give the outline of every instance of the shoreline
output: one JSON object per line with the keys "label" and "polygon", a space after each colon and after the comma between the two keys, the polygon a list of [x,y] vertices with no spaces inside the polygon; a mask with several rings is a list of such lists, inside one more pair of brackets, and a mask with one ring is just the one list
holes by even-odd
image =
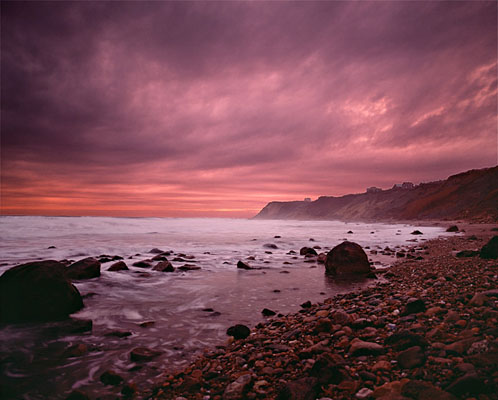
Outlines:
{"label": "shoreline", "polygon": [[[399,260],[382,275],[388,280],[362,290],[338,295],[299,311],[258,324],[247,339],[228,340],[227,345],[206,352],[181,371],[166,371],[162,383],[140,396],[151,399],[229,399],[233,398],[262,399],[309,399],[322,398],[345,399],[415,399],[436,398],[449,399],[466,398],[497,399],[498,378],[496,374],[498,346],[497,335],[498,312],[496,306],[498,265],[496,260],[485,260],[478,258],[455,258],[455,251],[480,249],[496,232],[490,231],[494,224],[475,224],[456,221],[465,234],[425,241],[426,254],[423,260]],[[450,226],[451,222],[437,221],[439,226],[443,224]]]}

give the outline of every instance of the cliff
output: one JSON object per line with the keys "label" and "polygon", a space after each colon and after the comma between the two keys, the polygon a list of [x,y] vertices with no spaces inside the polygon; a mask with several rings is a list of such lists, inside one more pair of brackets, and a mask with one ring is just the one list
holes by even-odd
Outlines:
{"label": "cliff", "polygon": [[423,183],[411,189],[396,188],[374,192],[347,195],[340,197],[323,196],[314,201],[269,202],[254,218],[259,219],[344,220],[376,220],[380,221],[395,220],[447,220],[462,219],[472,221],[490,222],[498,221],[498,165],[491,168],[472,170],[451,176],[447,179],[442,181]]}

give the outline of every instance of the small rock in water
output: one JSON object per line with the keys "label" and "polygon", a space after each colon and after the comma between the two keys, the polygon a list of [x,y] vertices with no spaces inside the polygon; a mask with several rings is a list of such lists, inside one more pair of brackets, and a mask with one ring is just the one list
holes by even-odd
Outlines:
{"label": "small rock in water", "polygon": [[116,271],[129,270],[129,269],[126,264],[122,261],[119,261],[115,263],[108,268],[107,271]]}
{"label": "small rock in water", "polygon": [[422,235],[424,234],[420,231],[418,230],[414,230],[416,231],[411,232],[411,235]]}
{"label": "small rock in water", "polygon": [[267,308],[265,308],[262,310],[262,314],[265,316],[271,316],[276,315],[276,312]]}
{"label": "small rock in water", "polygon": [[101,263],[92,257],[88,257],[72,264],[67,267],[66,274],[69,279],[74,279],[79,280],[95,278],[100,276]]}
{"label": "small rock in water", "polygon": [[300,250],[300,255],[317,255],[317,253],[315,249],[310,247],[302,247]]}
{"label": "small rock in water", "polygon": [[301,304],[302,309],[303,308],[311,308],[312,304],[311,301],[307,301]]}
{"label": "small rock in water", "polygon": [[138,361],[149,361],[158,356],[162,353],[159,351],[152,350],[144,347],[140,347],[133,349],[130,353],[130,357],[131,361],[135,362]]}
{"label": "small rock in water", "polygon": [[144,260],[142,261],[138,261],[132,264],[133,266],[141,268],[150,268],[151,266],[151,265],[150,261]]}
{"label": "small rock in water", "polygon": [[271,243],[267,243],[263,245],[263,247],[275,249],[278,249],[278,246],[275,244]]}
{"label": "small rock in water", "polygon": [[160,249],[156,248],[154,248],[150,250],[149,249],[149,253],[154,254],[159,254],[164,253],[164,251]]}
{"label": "small rock in water", "polygon": [[458,226],[454,225],[451,226],[446,229],[446,232],[458,232],[459,230]]}
{"label": "small rock in water", "polygon": [[232,336],[237,340],[247,338],[250,334],[250,329],[246,326],[241,324],[237,324],[228,328],[227,333],[226,331],[227,335]]}
{"label": "small rock in water", "polygon": [[53,246],[50,246],[46,249],[55,249],[56,247],[52,245]]}
{"label": "small rock in water", "polygon": [[175,269],[172,264],[168,261],[164,261],[158,263],[152,268],[154,271],[167,272],[174,272],[175,270]]}
{"label": "small rock in water", "polygon": [[111,337],[117,337],[121,338],[130,336],[133,334],[129,331],[117,330],[109,332],[105,334],[104,335],[104,336]]}
{"label": "small rock in water", "polygon": [[201,268],[201,267],[191,264],[185,264],[182,266],[178,267],[178,270],[183,271],[189,271],[200,270]]}
{"label": "small rock in water", "polygon": [[154,325],[155,323],[155,321],[147,321],[140,323],[139,326],[145,328],[147,328]]}
{"label": "small rock in water", "polygon": [[100,377],[101,382],[105,384],[105,385],[109,385],[116,386],[123,382],[123,378],[115,372],[111,370],[106,370]]}
{"label": "small rock in water", "polygon": [[237,268],[240,269],[242,269],[249,270],[253,268],[251,267],[247,264],[240,260],[239,260],[237,264]]}

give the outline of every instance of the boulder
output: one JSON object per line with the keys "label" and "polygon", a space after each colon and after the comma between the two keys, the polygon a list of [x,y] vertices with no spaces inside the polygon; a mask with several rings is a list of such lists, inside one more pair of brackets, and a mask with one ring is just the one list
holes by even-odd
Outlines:
{"label": "boulder", "polygon": [[156,271],[165,272],[174,272],[175,270],[175,269],[172,264],[168,261],[162,261],[155,265],[152,269]]}
{"label": "boulder", "polygon": [[126,264],[122,261],[118,261],[110,266],[107,271],[116,271],[129,270]]}
{"label": "boulder", "polygon": [[230,336],[233,336],[235,340],[247,338],[250,334],[250,330],[247,326],[240,324],[238,324],[231,327],[229,327],[226,333]]}
{"label": "boulder", "polygon": [[23,264],[7,270],[0,278],[0,322],[19,322],[62,320],[83,307],[82,298],[78,290],[68,279],[66,275],[66,266],[56,261],[48,260]]}
{"label": "boulder", "polygon": [[68,266],[66,270],[66,276],[71,279],[76,279],[78,280],[95,278],[100,276],[101,263],[93,257],[89,257],[78,261]]}
{"label": "boulder", "polygon": [[300,249],[300,255],[309,255],[307,254],[313,255],[317,255],[317,253],[315,249],[310,247],[304,247]]}
{"label": "boulder", "polygon": [[498,259],[498,236],[495,236],[491,239],[490,239],[488,243],[481,248],[480,253],[480,257],[486,259]]}
{"label": "boulder", "polygon": [[349,275],[354,274],[365,275],[369,274],[371,270],[367,255],[363,250],[361,246],[353,242],[345,241],[332,249],[327,255],[325,265],[327,273],[333,275]]}

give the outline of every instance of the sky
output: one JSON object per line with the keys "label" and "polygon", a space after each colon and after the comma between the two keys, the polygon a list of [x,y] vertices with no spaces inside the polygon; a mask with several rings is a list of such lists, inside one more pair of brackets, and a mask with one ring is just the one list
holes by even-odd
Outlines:
{"label": "sky", "polygon": [[283,201],[362,192],[371,185],[386,188],[403,181],[422,182],[438,180],[471,169],[497,165],[497,3],[493,1],[403,2],[399,1],[319,2],[91,2],[1,2],[1,213],[21,215],[88,215],[190,217],[251,217],[269,201]]}

